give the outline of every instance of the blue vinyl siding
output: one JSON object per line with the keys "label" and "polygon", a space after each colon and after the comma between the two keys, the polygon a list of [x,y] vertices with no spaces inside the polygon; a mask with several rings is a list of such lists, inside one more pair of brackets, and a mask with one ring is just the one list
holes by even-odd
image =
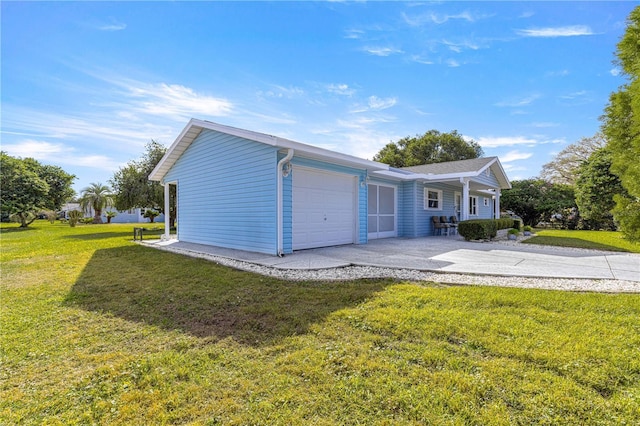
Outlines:
{"label": "blue vinyl siding", "polygon": [[495,175],[492,171],[490,171],[490,175],[488,177],[484,172],[473,178],[473,181],[483,184],[490,188],[497,188],[501,187]]}
{"label": "blue vinyl siding", "polygon": [[[444,216],[448,217],[455,215],[454,192],[461,192],[461,188],[455,186],[433,182],[435,183],[418,184],[416,192],[417,199],[416,208],[417,228],[416,237],[433,236],[433,229],[432,216]],[[442,210],[428,210],[424,209],[424,188],[428,188],[442,191],[443,201],[443,205]]]}
{"label": "blue vinyl siding", "polygon": [[419,185],[414,180],[409,182],[404,182],[400,185],[399,200],[399,236],[403,237],[414,238],[417,236],[417,204],[416,206],[417,200],[416,187]]}
{"label": "blue vinyl siding", "polygon": [[277,148],[241,138],[205,129],[193,142],[176,162],[163,180],[170,182],[177,181],[178,189],[178,238],[184,241],[273,254],[277,253],[276,222],[276,180]]}

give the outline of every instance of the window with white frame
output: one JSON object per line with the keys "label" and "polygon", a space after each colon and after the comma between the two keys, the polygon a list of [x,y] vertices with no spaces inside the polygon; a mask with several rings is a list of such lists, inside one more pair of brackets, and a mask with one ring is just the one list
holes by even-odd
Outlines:
{"label": "window with white frame", "polygon": [[424,188],[424,210],[442,210],[443,206],[443,199],[442,190],[440,190],[429,188]]}
{"label": "window with white frame", "polygon": [[478,208],[478,197],[476,196],[470,196],[469,199],[469,215],[472,216],[477,216]]}
{"label": "window with white frame", "polygon": [[483,203],[484,207],[489,207],[490,203],[489,202],[489,198],[487,197],[483,197]]}

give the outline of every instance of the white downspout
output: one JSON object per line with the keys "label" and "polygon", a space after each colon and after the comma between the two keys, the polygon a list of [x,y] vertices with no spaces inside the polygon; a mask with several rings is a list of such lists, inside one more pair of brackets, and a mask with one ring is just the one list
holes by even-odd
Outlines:
{"label": "white downspout", "polygon": [[294,157],[294,149],[289,148],[286,156],[279,161],[277,165],[277,240],[277,255],[280,257],[284,256],[283,249],[283,181],[282,183],[283,175],[282,170],[285,163],[289,162]]}

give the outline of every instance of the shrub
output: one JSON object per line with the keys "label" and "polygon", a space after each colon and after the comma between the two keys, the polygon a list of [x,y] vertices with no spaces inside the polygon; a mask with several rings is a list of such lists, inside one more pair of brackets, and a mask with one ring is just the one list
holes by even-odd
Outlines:
{"label": "shrub", "polygon": [[150,219],[150,223],[154,223],[154,219],[158,216],[159,216],[160,212],[154,209],[147,209],[144,213],[143,217],[146,218]]}
{"label": "shrub", "polygon": [[44,210],[39,213],[39,215],[40,215],[47,219],[51,224],[54,224],[57,218],[57,215],[55,211],[48,210]]}
{"label": "shrub", "polygon": [[493,238],[497,235],[497,230],[513,228],[515,223],[519,224],[520,222],[511,218],[502,218],[500,219],[478,219],[463,221],[459,223],[458,230],[459,234],[463,236],[468,241],[472,240],[485,239],[487,240]]}
{"label": "shrub", "polygon": [[112,219],[117,216],[117,212],[115,211],[107,211],[106,213],[107,223],[110,224]]}
{"label": "shrub", "polygon": [[82,211],[77,210],[73,210],[68,212],[68,216],[69,224],[71,227],[75,227],[78,222],[82,219],[83,215]]}

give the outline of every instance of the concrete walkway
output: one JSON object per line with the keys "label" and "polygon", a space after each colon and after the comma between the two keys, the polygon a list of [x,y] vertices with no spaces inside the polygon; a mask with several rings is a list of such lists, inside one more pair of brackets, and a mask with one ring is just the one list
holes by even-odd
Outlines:
{"label": "concrete walkway", "polygon": [[610,279],[640,282],[640,255],[611,252],[594,251],[497,242],[467,242],[459,237],[428,237],[415,239],[397,238],[374,240],[365,245],[349,245],[298,251],[281,258],[275,256],[177,241],[145,241],[145,244],[160,246],[164,249],[197,252],[247,262],[263,266],[287,270],[312,270],[353,266],[368,266],[425,271],[504,276],[593,279]]}

